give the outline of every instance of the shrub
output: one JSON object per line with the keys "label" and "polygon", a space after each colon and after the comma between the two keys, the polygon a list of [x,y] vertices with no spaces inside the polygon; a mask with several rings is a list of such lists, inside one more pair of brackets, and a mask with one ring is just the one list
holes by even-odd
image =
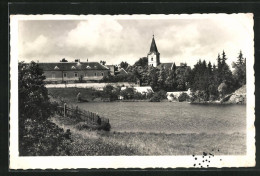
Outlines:
{"label": "shrub", "polygon": [[149,99],[151,99],[153,97],[154,93],[152,90],[148,90],[147,95],[146,93],[146,98]]}
{"label": "shrub", "polygon": [[71,138],[71,134],[69,130],[65,131],[53,123],[49,121],[48,120],[39,122],[34,120],[28,119],[26,120],[25,121],[25,130],[23,133],[24,135],[22,139],[19,143],[19,151],[21,156],[42,156],[63,155],[69,155],[70,153],[70,143],[72,142]]}
{"label": "shrub", "polygon": [[134,97],[135,92],[134,88],[127,88],[123,90],[120,92],[120,95],[124,97],[124,99],[133,99]]}
{"label": "shrub", "polygon": [[142,100],[146,98],[146,95],[139,92],[134,91],[136,92],[134,92],[134,97],[133,98],[138,100]]}
{"label": "shrub", "polygon": [[115,88],[111,85],[107,85],[103,88],[102,97],[103,98],[109,98],[111,101],[119,99],[118,98],[118,96],[116,92],[116,88]]}
{"label": "shrub", "polygon": [[167,99],[167,92],[163,90],[160,90],[158,93],[161,98],[161,100],[166,99]]}
{"label": "shrub", "polygon": [[187,93],[181,93],[179,97],[178,96],[178,101],[181,102],[189,100],[190,97],[189,96]]}
{"label": "shrub", "polygon": [[159,94],[157,93],[156,93],[150,98],[150,102],[160,102],[161,100],[161,98]]}
{"label": "shrub", "polygon": [[160,102],[162,100],[167,98],[166,91],[162,90],[161,90],[158,92],[154,93],[154,94],[150,99],[151,102]]}

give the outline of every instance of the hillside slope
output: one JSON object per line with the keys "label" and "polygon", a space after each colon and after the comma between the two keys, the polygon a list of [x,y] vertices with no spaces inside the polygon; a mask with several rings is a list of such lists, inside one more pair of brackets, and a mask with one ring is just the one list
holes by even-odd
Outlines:
{"label": "hillside slope", "polygon": [[246,104],[246,85],[243,85],[242,87],[238,89],[233,93],[232,94],[228,101],[227,101],[228,103],[237,104]]}

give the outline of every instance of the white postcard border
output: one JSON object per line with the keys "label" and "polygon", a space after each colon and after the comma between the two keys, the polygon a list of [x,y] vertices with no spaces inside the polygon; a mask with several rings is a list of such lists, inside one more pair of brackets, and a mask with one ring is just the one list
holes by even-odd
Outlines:
{"label": "white postcard border", "polygon": [[[9,147],[10,161],[9,169],[70,169],[85,168],[89,169],[94,168],[166,168],[193,167],[194,159],[192,156],[83,156],[61,156],[41,157],[37,156],[31,157],[23,157],[19,156],[18,147],[18,24],[19,20],[55,20],[69,20],[67,19],[76,20],[81,20],[98,17],[96,15],[79,15],[81,16],[73,15],[12,15],[10,19],[10,78],[11,82],[10,87],[10,145]],[[248,59],[247,62],[247,155],[231,156],[216,156],[211,160],[210,167],[251,167],[255,166],[255,129],[254,125],[255,117],[255,88],[254,81],[255,83],[254,72],[254,59]],[[146,19],[165,19],[178,18],[182,19],[189,18],[203,18],[206,16],[212,14],[194,14],[192,15],[185,14],[181,15],[116,15],[112,16],[108,15],[97,15],[101,18],[133,19],[135,18]],[[252,16],[252,31],[253,29],[253,14],[247,14]],[[254,47],[250,46],[252,48],[254,54]]]}

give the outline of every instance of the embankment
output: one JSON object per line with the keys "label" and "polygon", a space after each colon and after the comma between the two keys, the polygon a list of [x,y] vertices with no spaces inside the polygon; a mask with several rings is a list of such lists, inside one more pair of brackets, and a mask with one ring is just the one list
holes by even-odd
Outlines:
{"label": "embankment", "polygon": [[246,85],[243,85],[242,87],[238,89],[234,92],[230,94],[227,95],[219,101],[220,100],[214,101],[195,101],[190,103],[193,104],[246,104]]}
{"label": "embankment", "polygon": [[230,97],[226,102],[226,103],[235,104],[246,104],[246,85],[243,85],[242,87],[237,90],[233,93],[232,93]]}
{"label": "embankment", "polygon": [[98,91],[94,89],[90,88],[81,88],[71,87],[69,88],[48,88],[48,92],[52,97],[57,99],[61,99],[67,102],[76,102],[77,100],[77,96],[80,91],[81,97],[82,99],[86,101],[93,101],[95,98]]}

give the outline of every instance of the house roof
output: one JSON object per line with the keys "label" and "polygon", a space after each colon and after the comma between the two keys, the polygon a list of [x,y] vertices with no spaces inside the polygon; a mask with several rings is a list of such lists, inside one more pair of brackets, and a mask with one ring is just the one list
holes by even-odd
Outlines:
{"label": "house roof", "polygon": [[156,67],[161,70],[163,68],[169,70],[167,69],[172,69],[173,65],[173,63],[161,63]]}
{"label": "house roof", "polygon": [[[172,69],[173,69],[173,63],[161,63],[156,67],[161,70],[163,67],[165,70]],[[182,66],[176,66],[176,69],[183,68],[189,68],[190,70],[190,66],[184,66],[180,65]]]}
{"label": "house roof", "polygon": [[65,71],[82,70],[108,70],[108,68],[104,66],[97,62],[58,62],[54,63],[38,63],[40,68],[42,68],[44,72],[45,71],[56,71],[60,70]]}
{"label": "house roof", "polygon": [[152,42],[150,48],[150,53],[154,52],[157,53],[158,53],[158,51],[155,41],[154,37],[153,35]]}
{"label": "house roof", "polygon": [[126,72],[124,68],[121,68],[120,70],[116,72],[116,75],[127,75],[128,74],[127,70]]}

